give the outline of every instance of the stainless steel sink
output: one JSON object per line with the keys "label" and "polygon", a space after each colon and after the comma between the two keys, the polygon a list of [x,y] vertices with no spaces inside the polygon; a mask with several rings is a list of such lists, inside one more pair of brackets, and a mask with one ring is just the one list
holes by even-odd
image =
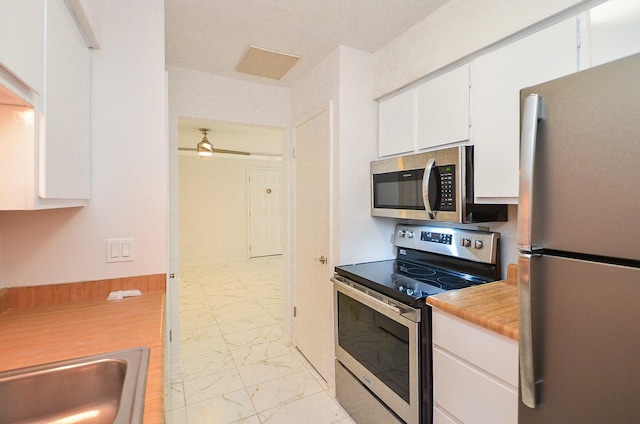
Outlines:
{"label": "stainless steel sink", "polygon": [[17,369],[0,372],[0,423],[114,423],[121,424],[142,422],[149,357],[149,348],[139,347]]}

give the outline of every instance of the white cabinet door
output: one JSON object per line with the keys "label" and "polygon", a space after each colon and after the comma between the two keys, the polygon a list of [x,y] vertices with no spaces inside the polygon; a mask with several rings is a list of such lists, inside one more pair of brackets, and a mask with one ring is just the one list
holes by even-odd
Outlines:
{"label": "white cabinet door", "polygon": [[[84,205],[89,196],[90,180],[90,82],[91,78],[90,51],[87,47],[65,0],[46,0],[46,9],[42,1],[44,17],[40,22],[41,34],[46,34],[42,41],[43,49],[27,53],[40,56],[35,62],[42,76],[40,92],[34,85],[26,85],[28,78],[24,78],[25,85],[20,84],[0,69],[0,84],[10,88],[12,92],[20,94],[36,117],[31,124],[17,120],[16,116],[25,116],[24,107],[9,103],[0,109],[0,119],[5,123],[0,132],[0,166],[4,169],[0,174],[0,209],[7,210],[39,209],[80,206]],[[9,17],[1,16],[0,20],[21,20],[23,9],[13,8]],[[14,44],[25,53],[31,45],[31,41],[13,38]],[[21,78],[15,67],[7,70],[12,74]],[[39,2],[26,2],[32,5]]]}
{"label": "white cabinet door", "polygon": [[464,65],[443,75],[428,81],[417,87],[417,116],[416,120],[417,130],[416,144],[418,149],[435,147],[450,143],[464,141],[469,139],[469,110],[470,106],[469,89],[469,65]]}
{"label": "white cabinet door", "polygon": [[416,90],[412,89],[385,100],[379,103],[379,157],[409,152],[415,150],[415,132]]}
{"label": "white cabinet door", "polygon": [[37,93],[42,93],[44,82],[44,38],[45,0],[2,0],[0,7],[0,53],[0,65]]}
{"label": "white cabinet door", "polygon": [[475,175],[475,200],[480,203],[517,203],[518,192],[519,152],[519,89],[563,76],[577,71],[577,63],[576,20],[572,18],[549,27],[481,57],[474,61],[472,87],[473,87],[472,134],[471,139],[474,145]]}
{"label": "white cabinet door", "polygon": [[590,24],[590,46],[591,65],[595,66],[640,52],[640,2],[636,0],[610,0],[589,10]]}
{"label": "white cabinet door", "polygon": [[443,408],[462,422],[469,424],[516,424],[518,412],[518,395],[517,390],[494,379],[468,363],[461,360],[455,355],[438,348],[433,348],[433,370],[434,402],[439,408]]}
{"label": "white cabinet door", "polygon": [[433,377],[434,423],[462,422],[472,424],[513,424],[517,423],[518,399],[518,343],[514,340],[434,308],[433,313]]}
{"label": "white cabinet door", "polygon": [[39,192],[39,196],[46,199],[89,199],[90,184],[90,53],[73,17],[64,0],[48,0],[46,33],[47,37],[46,50],[46,84],[44,98],[44,137],[40,136],[41,148]]}

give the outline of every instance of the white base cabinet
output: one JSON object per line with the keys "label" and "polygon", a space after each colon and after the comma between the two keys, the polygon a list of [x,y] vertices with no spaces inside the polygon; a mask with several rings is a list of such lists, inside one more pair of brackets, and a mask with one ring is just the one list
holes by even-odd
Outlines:
{"label": "white base cabinet", "polygon": [[518,345],[516,341],[458,318],[434,308],[433,313],[433,382],[434,404],[434,424],[462,423],[469,424],[516,424],[518,405]]}

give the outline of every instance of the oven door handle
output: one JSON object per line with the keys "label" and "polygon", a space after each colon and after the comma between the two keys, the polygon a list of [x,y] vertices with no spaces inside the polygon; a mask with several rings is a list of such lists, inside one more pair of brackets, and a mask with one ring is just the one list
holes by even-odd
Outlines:
{"label": "oven door handle", "polygon": [[[348,279],[337,276],[330,279],[343,293],[363,303],[370,303],[393,314],[407,319],[415,323],[419,323],[421,320],[421,314],[419,309],[415,309],[410,307],[396,304],[395,305],[391,305],[376,298],[359,289],[353,287]],[[363,288],[365,290],[369,289]]]}

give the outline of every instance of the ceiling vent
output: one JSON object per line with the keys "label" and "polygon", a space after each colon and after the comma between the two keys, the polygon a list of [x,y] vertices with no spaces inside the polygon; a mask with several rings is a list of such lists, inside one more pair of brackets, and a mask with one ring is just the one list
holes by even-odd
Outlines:
{"label": "ceiling vent", "polygon": [[299,60],[300,56],[293,55],[274,51],[253,46],[249,46],[244,55],[236,67],[236,71],[252,75],[278,80],[282,78]]}

